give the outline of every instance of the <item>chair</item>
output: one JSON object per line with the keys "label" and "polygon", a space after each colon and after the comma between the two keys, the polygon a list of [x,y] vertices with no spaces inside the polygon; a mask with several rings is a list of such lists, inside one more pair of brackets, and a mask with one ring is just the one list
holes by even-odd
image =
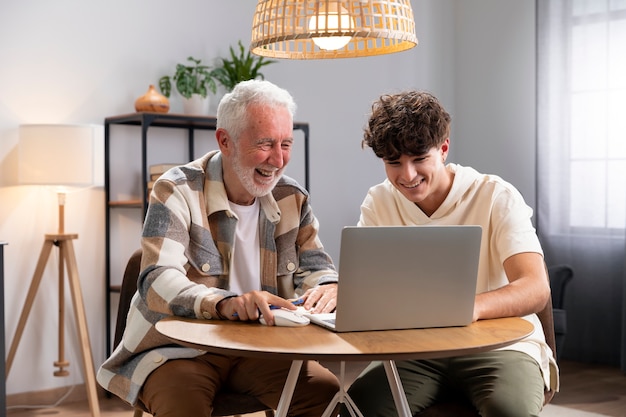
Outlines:
{"label": "chair", "polygon": [[552,293],[552,298],[555,336],[556,340],[556,357],[560,359],[567,330],[567,316],[564,307],[564,296],[566,287],[573,277],[573,269],[567,265],[562,264],[548,267],[548,271]]}
{"label": "chair", "polygon": [[[416,414],[415,417],[481,417],[470,403],[459,398],[448,398],[439,402]],[[552,298],[550,298],[542,310],[537,315],[541,322],[542,326],[548,346],[555,352],[556,346],[554,326],[554,321],[552,303]],[[549,403],[556,392],[547,389],[544,394],[544,405]]]}
{"label": "chair", "polygon": [[[114,345],[117,345],[121,340],[126,324],[126,319],[130,306],[131,300],[137,289],[137,280],[140,272],[141,256],[141,249],[137,249],[131,256],[126,266],[120,290],[120,297],[114,337]],[[265,411],[266,417],[274,417],[274,411],[268,408],[254,397],[249,395],[226,391],[220,391],[216,396],[213,404],[214,408],[212,415],[217,417],[234,416],[238,416],[261,411]],[[134,417],[141,417],[145,411],[137,406],[134,411]]]}

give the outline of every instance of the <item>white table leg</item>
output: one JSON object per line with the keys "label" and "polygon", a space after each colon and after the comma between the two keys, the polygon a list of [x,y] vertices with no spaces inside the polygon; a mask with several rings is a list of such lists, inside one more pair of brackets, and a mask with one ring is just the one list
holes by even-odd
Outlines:
{"label": "white table leg", "polygon": [[358,409],[353,401],[345,390],[345,362],[341,360],[340,365],[340,375],[339,379],[340,385],[339,391],[335,395],[323,413],[322,417],[331,417],[334,410],[338,404],[343,403],[346,407],[352,417],[364,417],[360,410]]}
{"label": "white table leg", "polygon": [[[383,363],[390,387],[398,413],[400,417],[411,417],[410,409],[394,362],[390,360],[382,362]],[[276,412],[275,417],[286,417],[301,368],[303,364],[303,360],[293,360],[292,364],[286,380]],[[349,412],[352,417],[364,417],[344,388],[345,382],[345,363],[343,360],[340,365],[340,388],[327,407],[322,417],[332,417],[332,413],[337,405],[341,403],[345,404]]]}
{"label": "white table leg", "polygon": [[303,365],[303,360],[293,360],[286,380],[276,412],[275,417],[286,417],[291,401],[302,365]]}
{"label": "white table leg", "polygon": [[364,417],[362,413],[348,394],[346,392],[344,400],[344,402],[351,416],[352,417]]}
{"label": "white table leg", "polygon": [[383,361],[383,363],[390,387],[398,413],[400,417],[411,417],[409,405],[404,392],[403,387],[398,374],[395,362],[391,360]]}

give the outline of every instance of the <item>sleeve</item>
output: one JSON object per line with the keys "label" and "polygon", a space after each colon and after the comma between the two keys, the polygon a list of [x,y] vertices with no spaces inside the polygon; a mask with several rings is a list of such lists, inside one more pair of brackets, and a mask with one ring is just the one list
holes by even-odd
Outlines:
{"label": "sleeve", "polygon": [[493,202],[491,221],[491,225],[492,235],[490,240],[493,247],[499,254],[499,262],[501,263],[514,254],[526,252],[536,252],[543,255],[541,245],[532,222],[533,211],[525,202],[522,195],[517,190],[512,187],[503,187],[496,196]]}

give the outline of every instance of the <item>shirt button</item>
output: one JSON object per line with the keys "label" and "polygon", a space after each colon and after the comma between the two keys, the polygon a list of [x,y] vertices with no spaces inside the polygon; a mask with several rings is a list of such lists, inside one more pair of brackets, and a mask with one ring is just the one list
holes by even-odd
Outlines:
{"label": "shirt button", "polygon": [[287,270],[291,272],[295,270],[296,266],[293,262],[289,262],[287,265]]}
{"label": "shirt button", "polygon": [[206,263],[202,265],[201,268],[203,272],[208,272],[210,269],[210,264]]}
{"label": "shirt button", "polygon": [[160,357],[156,357],[152,360],[156,363],[159,363],[163,361],[163,357],[159,356]]}
{"label": "shirt button", "polygon": [[204,319],[210,320],[212,317],[210,313],[211,312],[206,311],[202,311],[202,315]]}

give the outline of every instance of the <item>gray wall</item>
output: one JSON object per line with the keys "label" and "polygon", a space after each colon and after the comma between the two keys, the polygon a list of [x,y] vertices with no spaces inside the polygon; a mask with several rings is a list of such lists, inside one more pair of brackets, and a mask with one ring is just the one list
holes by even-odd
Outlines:
{"label": "gray wall", "polygon": [[454,17],[456,25],[455,48],[455,98],[456,112],[453,116],[456,157],[460,163],[470,165],[482,171],[497,174],[515,185],[531,206],[535,207],[535,124],[536,97],[535,90],[535,12],[534,1],[529,0],[517,1],[481,0],[479,1],[455,1]]}
{"label": "gray wall", "polygon": [[[534,0],[412,0],[420,45],[412,50],[394,55],[333,61],[283,61],[265,68],[266,78],[292,91],[300,107],[296,119],[311,123],[311,186],[313,206],[321,224],[321,237],[332,256],[337,261],[340,229],[357,221],[361,201],[369,187],[385,178],[381,164],[369,151],[360,149],[361,133],[372,101],[380,94],[414,88],[429,90],[439,96],[453,116],[452,160],[503,176],[517,187],[534,206]],[[227,54],[228,46],[249,39],[254,2],[250,0],[186,0],[176,3],[163,0],[114,0],[87,2],[76,0],[8,0],[0,3],[0,238],[10,243],[5,249],[7,345],[11,341],[44,234],[56,229],[56,200],[54,194],[41,188],[16,185],[17,127],[23,123],[103,123],[104,117],[132,112],[134,100],[162,75],[170,73],[175,64],[191,54],[208,62]],[[56,259],[51,259],[8,380],[8,394],[52,388],[82,382],[76,332],[71,318],[67,320],[66,354],[72,374],[67,378],[53,378],[51,365],[56,359]],[[80,234],[75,244],[96,367],[104,360],[104,200],[101,186],[68,196],[66,230]],[[302,160],[294,156],[289,172],[297,176],[302,168]],[[130,254],[138,236],[127,237],[122,253]],[[124,165],[136,163],[130,152],[115,162]],[[117,225],[123,228],[138,221],[131,214]],[[122,131],[130,143],[137,135],[131,131]],[[180,111],[180,103],[172,98],[172,111]],[[126,181],[135,184],[134,173]]]}

